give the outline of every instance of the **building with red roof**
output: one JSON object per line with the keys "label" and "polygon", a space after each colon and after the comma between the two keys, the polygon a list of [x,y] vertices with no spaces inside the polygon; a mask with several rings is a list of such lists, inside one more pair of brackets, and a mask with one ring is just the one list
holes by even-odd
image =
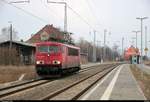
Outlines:
{"label": "building with red roof", "polygon": [[126,51],[125,49],[125,55],[124,56],[126,60],[129,60],[130,57],[134,55],[140,55],[139,49],[134,47],[135,46],[133,46],[129,47]]}
{"label": "building with red roof", "polygon": [[25,42],[30,43],[36,43],[46,41],[55,41],[59,40],[57,41],[64,40],[64,32],[57,28],[53,27],[53,25],[46,25],[46,26],[42,28],[42,29],[32,36],[31,37],[30,39]]}

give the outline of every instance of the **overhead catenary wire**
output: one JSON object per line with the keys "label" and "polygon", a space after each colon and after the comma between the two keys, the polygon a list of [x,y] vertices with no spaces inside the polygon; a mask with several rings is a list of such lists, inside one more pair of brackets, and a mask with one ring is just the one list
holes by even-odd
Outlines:
{"label": "overhead catenary wire", "polygon": [[[76,11],[70,6],[69,6],[67,2],[67,7],[76,15],[86,24],[91,28],[93,29],[93,26],[87,21],[88,20],[84,18],[86,17],[83,17]],[[64,0],[63,0],[61,1],[66,1]]]}
{"label": "overhead catenary wire", "polygon": [[100,25],[99,21],[96,16],[95,13],[94,13],[89,1],[87,0],[87,2],[86,2],[88,7],[90,10],[92,15],[97,22],[99,26]]}
{"label": "overhead catenary wire", "polygon": [[[45,23],[46,23],[50,22],[40,17],[35,15],[30,12],[23,9],[17,6],[15,6],[15,5],[10,3],[5,0],[0,0],[6,4],[10,5],[25,13],[41,21]],[[98,32],[99,31],[95,29],[85,18],[86,17],[83,17],[78,13],[71,7],[67,4],[67,7],[75,14],[85,23],[92,29]]]}
{"label": "overhead catenary wire", "polygon": [[[56,12],[51,8],[44,3],[44,7],[51,10],[52,13],[57,17],[61,17],[63,19],[60,15],[56,14]],[[42,0],[41,0],[41,2],[42,4]],[[60,18],[59,20],[61,21]],[[49,10],[48,11],[49,13]],[[53,16],[53,15],[52,14],[52,16]]]}
{"label": "overhead catenary wire", "polygon": [[30,0],[24,0],[22,1],[12,1],[9,3],[30,3]]}
{"label": "overhead catenary wire", "polygon": [[32,13],[21,8],[16,6],[15,5],[10,3],[5,0],[0,0],[6,4],[10,5],[25,13],[41,21],[45,23],[48,23],[48,21],[40,17],[33,14]]}
{"label": "overhead catenary wire", "polygon": [[74,13],[85,23],[92,29],[96,31],[97,31],[99,30],[95,30],[95,29],[89,22],[84,19],[86,18],[84,18],[71,7],[68,5],[67,6],[68,8],[74,12],[72,13]]}

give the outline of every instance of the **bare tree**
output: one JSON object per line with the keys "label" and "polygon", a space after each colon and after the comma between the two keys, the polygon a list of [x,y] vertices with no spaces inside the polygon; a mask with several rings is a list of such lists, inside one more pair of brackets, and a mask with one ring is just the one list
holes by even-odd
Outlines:
{"label": "bare tree", "polygon": [[112,49],[113,51],[113,60],[118,60],[116,59],[120,58],[120,53],[119,55],[118,48],[119,46],[118,45],[114,45]]}
{"label": "bare tree", "polygon": [[[5,41],[10,40],[10,27],[5,27],[3,28],[2,28],[0,36],[0,41]],[[12,31],[12,40],[16,41],[17,39],[18,41],[19,36],[18,38],[18,33],[14,28]]]}
{"label": "bare tree", "polygon": [[[91,43],[87,41],[82,38],[79,39],[81,40],[77,41],[79,42],[75,44],[79,47],[80,47],[81,54],[82,53],[87,53],[88,57],[88,61],[90,61],[91,62],[93,58],[93,54],[92,56],[93,51],[93,47],[92,43]],[[105,51],[106,51],[105,54],[106,52],[105,60],[108,61],[116,60],[116,58],[119,58],[119,54],[117,50],[118,48],[118,46],[113,46],[112,50],[110,47],[106,46]],[[101,59],[103,59],[104,56],[103,55],[104,47],[100,46],[96,46],[96,57],[97,61],[99,61],[100,63]]]}

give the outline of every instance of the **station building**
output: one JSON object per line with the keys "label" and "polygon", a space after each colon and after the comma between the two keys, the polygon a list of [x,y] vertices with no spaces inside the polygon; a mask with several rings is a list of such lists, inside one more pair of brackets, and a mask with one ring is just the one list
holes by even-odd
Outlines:
{"label": "station building", "polygon": [[[1,42],[0,45],[0,65],[27,65],[34,64],[35,58],[34,60],[35,49],[35,45],[26,43],[25,42],[15,41],[3,41],[5,42]],[[10,49],[10,45],[11,43],[11,47]]]}

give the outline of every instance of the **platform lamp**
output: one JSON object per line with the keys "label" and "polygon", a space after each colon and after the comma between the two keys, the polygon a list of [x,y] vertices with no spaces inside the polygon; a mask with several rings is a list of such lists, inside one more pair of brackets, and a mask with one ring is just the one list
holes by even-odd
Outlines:
{"label": "platform lamp", "polygon": [[136,19],[141,21],[141,63],[143,63],[143,20],[148,19],[148,17],[137,17]]}

